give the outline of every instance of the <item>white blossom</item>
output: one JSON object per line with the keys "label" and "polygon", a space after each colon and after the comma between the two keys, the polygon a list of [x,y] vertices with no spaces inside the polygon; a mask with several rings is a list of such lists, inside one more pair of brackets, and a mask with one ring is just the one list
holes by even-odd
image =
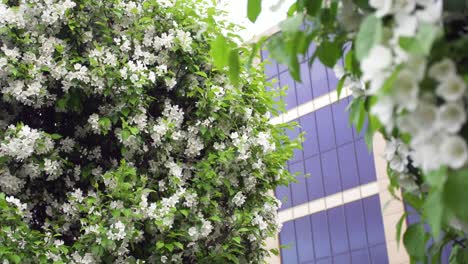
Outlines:
{"label": "white blossom", "polygon": [[396,14],[406,13],[410,13],[415,9],[416,5],[416,1],[414,0],[393,0],[393,9]]}
{"label": "white blossom", "polygon": [[124,239],[126,235],[125,229],[125,225],[120,221],[117,222],[111,225],[111,231],[110,229],[107,233],[107,235],[109,239],[118,241]]}
{"label": "white blossom", "polygon": [[397,38],[403,36],[405,36],[410,37],[415,35],[417,29],[418,23],[417,19],[413,16],[405,13],[397,13],[395,16],[396,27],[394,29],[394,37]]}
{"label": "white blossom", "polygon": [[466,111],[464,106],[462,102],[455,103],[451,102],[443,105],[439,108],[438,115],[439,115],[437,119],[439,124],[440,128],[452,133],[455,133],[459,131],[466,121]]}
{"label": "white blossom", "polygon": [[429,68],[428,74],[429,72],[429,76],[441,82],[450,77],[456,74],[456,68],[454,62],[450,59],[446,58],[434,64]]}
{"label": "white blossom", "polygon": [[255,145],[256,144],[260,145],[265,153],[272,151],[274,151],[276,147],[275,146],[273,143],[270,143],[270,136],[269,134],[264,132],[260,132],[257,136],[255,141]]}
{"label": "white blossom", "polygon": [[420,102],[418,106],[415,111],[408,114],[407,118],[407,122],[408,128],[404,127],[400,121],[400,127],[404,132],[408,132],[414,136],[412,142],[417,145],[419,142],[423,142],[430,138],[434,136],[435,132],[437,131],[438,115],[438,111],[437,107],[433,104],[428,102]]}
{"label": "white blossom", "polygon": [[62,170],[60,162],[56,161],[58,160],[53,160],[46,158],[44,160],[44,171],[49,175],[47,179],[49,181],[55,180],[56,179],[62,174]]}
{"label": "white blossom", "polygon": [[371,113],[378,117],[381,122],[387,127],[387,131],[389,131],[393,128],[394,124],[393,119],[393,110],[395,106],[395,103],[392,98],[388,96],[383,96],[385,97],[380,98],[375,105],[373,105],[371,109]]}
{"label": "white blossom", "polygon": [[265,222],[263,217],[257,213],[255,213],[252,222],[253,224],[258,226],[260,230],[265,230],[268,226],[269,225]]}
{"label": "white blossom", "polygon": [[376,14],[379,18],[380,17],[384,16],[390,13],[392,8],[392,0],[370,0],[369,3],[370,6],[376,9]]}
{"label": "white blossom", "polygon": [[[24,124],[15,136],[7,136],[0,146],[0,154],[10,156],[15,158],[18,160],[22,160],[32,155],[35,149],[35,145],[37,140],[41,138],[41,134],[37,130],[33,129]],[[11,131],[16,130],[16,127],[11,126],[7,128]]]}
{"label": "white blossom", "polygon": [[379,44],[374,46],[369,52],[369,53],[361,62],[360,66],[363,73],[362,78],[365,81],[371,81],[371,87],[370,92],[375,93],[381,86],[388,75],[389,68],[392,64],[392,55],[391,51],[388,47]]}
{"label": "white blossom", "polygon": [[188,233],[191,238],[192,236],[192,239],[196,240],[198,237],[198,229],[195,227],[191,227],[188,229]]}
{"label": "white blossom", "polygon": [[414,77],[413,73],[408,70],[403,70],[398,73],[398,77],[396,79],[394,83],[392,93],[391,93],[394,100],[399,103],[398,107],[402,109],[404,108],[410,110],[414,110],[418,103],[418,93],[419,89],[417,81]]}
{"label": "white blossom", "polygon": [[200,231],[200,235],[203,237],[207,237],[212,231],[213,227],[210,221],[206,220],[202,220],[202,225]]}
{"label": "white blossom", "polygon": [[99,120],[99,115],[95,113],[91,115],[90,115],[88,119],[88,123],[90,124],[91,128],[94,132],[98,134],[100,133]]}
{"label": "white blossom", "polygon": [[81,190],[82,189],[75,189],[74,192],[71,193],[71,197],[73,197],[75,202],[76,200],[79,203],[83,202],[84,196],[83,198],[83,194]]}
{"label": "white blossom", "polygon": [[238,192],[233,198],[232,201],[237,207],[239,207],[243,205],[246,199],[246,198],[243,194],[242,192]]}
{"label": "white blossom", "polygon": [[466,84],[463,79],[459,77],[456,75],[449,75],[440,83],[436,90],[436,94],[441,97],[448,101],[454,101],[458,100],[463,96],[465,95],[466,89]]}
{"label": "white blossom", "polygon": [[4,170],[6,171],[0,172],[0,189],[7,194],[16,194],[24,187],[25,181],[14,176],[10,174],[9,170]]}
{"label": "white blossom", "polygon": [[176,163],[172,161],[168,162],[167,162],[165,166],[169,169],[169,174],[177,178],[181,178],[182,176],[183,169]]}
{"label": "white blossom", "polygon": [[416,11],[416,16],[420,21],[428,23],[435,23],[439,21],[442,15],[443,7],[443,1],[441,0],[436,0],[436,1],[426,5],[425,7]]}
{"label": "white blossom", "polygon": [[27,205],[24,203],[20,203],[22,202],[18,199],[12,196],[8,196],[6,199],[7,202],[12,204],[16,206],[19,210],[21,212],[25,211],[27,209]]}
{"label": "white blossom", "polygon": [[468,158],[468,150],[466,142],[462,137],[458,136],[451,136],[444,139],[441,145],[441,155],[444,160],[444,162],[454,169],[459,169],[463,167],[466,163]]}
{"label": "white blossom", "polygon": [[428,139],[424,142],[419,143],[416,145],[414,145],[414,149],[411,154],[415,165],[420,167],[424,171],[426,172],[438,169],[443,163],[443,155],[440,151],[440,139],[438,136],[434,136]]}
{"label": "white blossom", "polygon": [[70,153],[73,149],[74,145],[76,144],[74,139],[70,138],[71,137],[66,137],[60,141],[60,149],[65,152],[68,153]]}

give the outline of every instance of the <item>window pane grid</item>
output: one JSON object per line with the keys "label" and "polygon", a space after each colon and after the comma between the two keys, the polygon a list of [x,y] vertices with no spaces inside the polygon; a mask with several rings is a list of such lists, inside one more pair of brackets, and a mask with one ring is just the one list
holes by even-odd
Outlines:
{"label": "window pane grid", "polygon": [[[320,212],[284,223],[283,229],[280,234],[280,244],[288,247],[281,250],[281,255],[283,263],[291,264],[320,263],[368,263],[383,264],[388,263],[388,258],[385,243],[385,238],[382,221],[379,197],[376,195],[325,211]],[[354,228],[359,228],[357,232],[353,232]]]}

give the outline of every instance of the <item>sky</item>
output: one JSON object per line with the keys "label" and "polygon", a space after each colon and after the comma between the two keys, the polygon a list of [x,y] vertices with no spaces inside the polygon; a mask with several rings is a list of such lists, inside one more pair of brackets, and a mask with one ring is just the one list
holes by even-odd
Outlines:
{"label": "sky", "polygon": [[[277,24],[281,21],[286,18],[287,11],[291,5],[296,0],[262,0],[262,11],[256,22],[254,24],[249,21],[247,17],[247,0],[221,0],[219,6],[228,12],[228,19],[233,22],[243,26],[247,29],[239,33],[245,41],[252,39],[255,35],[260,35]],[[279,8],[274,11],[270,8],[274,6],[279,4]]]}

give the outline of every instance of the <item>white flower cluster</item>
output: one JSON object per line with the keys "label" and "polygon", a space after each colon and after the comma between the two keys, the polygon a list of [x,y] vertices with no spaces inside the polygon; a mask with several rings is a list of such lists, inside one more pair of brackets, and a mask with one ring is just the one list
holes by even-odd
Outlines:
{"label": "white flower cluster", "polygon": [[24,212],[27,208],[27,204],[23,203],[18,199],[14,197],[10,196],[6,198],[6,201],[16,206],[20,212]]}
{"label": "white flower cluster", "polygon": [[0,156],[9,156],[14,158],[19,161],[21,161],[31,156],[34,152],[38,146],[37,145],[38,140],[42,138],[41,134],[38,130],[32,129],[26,125],[22,126],[18,131],[15,126],[11,125],[8,128],[7,133],[0,145]]}
{"label": "white flower cluster", "polygon": [[253,146],[260,146],[265,154],[275,150],[276,148],[275,144],[271,142],[270,136],[268,133],[262,132],[258,133],[258,135],[254,136],[253,131],[249,130],[250,129],[245,129],[245,133],[241,135],[236,132],[231,133],[230,137],[232,141],[232,144],[236,147],[239,154],[238,159],[243,160],[247,159],[251,155],[250,151]]}
{"label": "white flower cluster", "polygon": [[125,229],[125,225],[120,221],[118,221],[118,222],[111,225],[111,228],[107,233],[108,238],[112,240],[122,240],[125,238],[126,234]]}
{"label": "white flower cluster", "polygon": [[200,227],[191,227],[188,229],[188,233],[190,237],[192,237],[193,240],[197,240],[201,238],[206,238],[212,231],[213,227],[211,222],[207,220],[203,219],[201,221],[202,223]]}
{"label": "white flower cluster", "polygon": [[243,205],[246,199],[246,198],[243,194],[242,192],[238,192],[233,198],[232,201],[237,207],[239,207]]}
{"label": "white flower cluster", "polygon": [[397,179],[399,183],[402,188],[409,192],[418,193],[419,187],[416,183],[416,179],[414,175],[410,174],[408,170],[409,158],[410,152],[408,146],[398,139],[393,138],[387,142],[384,154],[384,158],[389,162],[388,165],[396,174]]}
{"label": "white flower cluster", "polygon": [[55,156],[54,142],[50,137],[43,133],[26,125],[19,125],[17,126],[9,125],[4,134],[3,139],[0,144],[0,155],[8,159],[10,164],[19,164],[19,170],[10,170],[10,168],[4,168],[0,175],[0,190],[8,194],[14,195],[21,191],[27,182],[27,179],[33,180],[41,176],[42,171],[48,176],[46,180],[56,180],[62,173],[61,162]]}
{"label": "white flower cluster", "polygon": [[[424,56],[411,54],[401,47],[399,41],[400,37],[412,37],[428,25],[437,29],[442,17],[442,1],[406,1],[374,0],[369,3],[377,10],[375,14],[379,17],[392,15],[395,21],[392,34],[388,41],[374,46],[366,57],[361,61],[362,79],[370,84],[367,94],[379,96],[377,102],[371,109],[371,113],[378,117],[389,134],[395,127],[411,136],[411,140],[403,156],[409,156],[415,166],[426,172],[435,170],[444,165],[454,169],[459,169],[466,165],[468,158],[468,150],[466,142],[459,133],[466,121],[466,83],[458,74],[454,62],[447,58],[434,63],[428,67]],[[404,173],[405,164],[398,161],[400,155],[387,155],[391,168],[400,173]],[[435,93],[421,90],[421,82],[426,78],[426,74],[436,83]],[[396,75],[390,92],[382,92],[381,88],[385,82],[392,74]],[[403,143],[399,142],[400,147],[395,147],[395,142],[389,142],[390,149],[400,149]]]}

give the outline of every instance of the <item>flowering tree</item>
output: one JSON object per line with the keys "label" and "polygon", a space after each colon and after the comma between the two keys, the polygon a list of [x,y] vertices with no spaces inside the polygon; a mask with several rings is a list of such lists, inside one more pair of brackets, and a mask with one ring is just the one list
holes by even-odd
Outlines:
{"label": "flowering tree", "polygon": [[291,177],[283,167],[298,143],[289,140],[283,131],[286,127],[268,124],[269,114],[276,112],[272,93],[266,91],[262,70],[254,67],[245,68],[247,49],[238,48],[228,56],[232,66],[225,69],[223,60],[212,61],[209,55],[223,49],[215,43],[232,43],[232,27],[215,16],[217,10],[207,1],[139,0],[37,0],[15,1],[1,0],[0,5],[0,226],[0,259],[7,263],[215,263],[260,263],[268,253],[263,240],[277,232],[275,212],[280,203],[270,194],[279,184],[287,184]]}
{"label": "flowering tree", "polygon": [[[441,249],[449,242],[453,246],[451,261],[455,263],[468,263],[468,191],[468,127],[467,123],[468,39],[466,32],[468,22],[466,1],[419,0],[346,0],[342,1],[298,0],[289,8],[288,19],[280,24],[281,32],[268,40],[267,46],[274,58],[281,63],[287,64],[292,76],[300,81],[298,55],[304,55],[312,41],[318,46],[309,63],[318,58],[323,64],[334,68],[340,80],[337,88],[338,96],[344,86],[353,90],[353,98],[349,107],[351,121],[361,130],[367,119],[366,141],[371,144],[373,134],[377,131],[381,132],[387,140],[385,156],[388,162],[388,173],[391,181],[390,192],[402,189],[404,201],[416,209],[422,215],[423,223],[409,226],[403,237],[403,242],[412,259],[418,261],[427,261],[426,244],[432,236],[434,242],[428,251],[432,264],[439,261]],[[248,17],[254,21],[261,11],[261,0],[249,0]],[[404,214],[396,228],[399,240]],[[334,65],[344,56],[344,68]],[[424,221],[430,225],[430,232],[424,228]]]}

